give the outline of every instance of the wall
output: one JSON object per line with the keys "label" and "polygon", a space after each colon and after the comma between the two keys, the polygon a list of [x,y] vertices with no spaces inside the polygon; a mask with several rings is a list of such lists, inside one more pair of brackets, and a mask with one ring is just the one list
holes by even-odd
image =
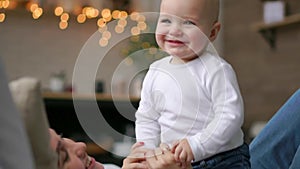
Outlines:
{"label": "wall", "polygon": [[[254,23],[262,21],[263,12],[262,9],[262,2],[259,0],[250,1],[230,0],[226,0],[224,3],[224,56],[233,66],[237,73],[242,93],[244,97],[246,117],[245,124],[245,128],[248,128],[254,120],[268,120],[279,108],[294,91],[300,87],[300,55],[299,57],[300,50],[299,46],[300,36],[300,23],[288,26],[277,29],[276,45],[276,49],[272,49],[259,33],[252,30],[251,27]],[[291,13],[300,13],[300,1],[290,1]]]}
{"label": "wall", "polygon": [[[6,19],[4,23],[0,23],[0,55],[6,67],[9,80],[12,80],[24,76],[32,76],[41,80],[43,88],[47,89],[49,86],[49,79],[53,73],[58,73],[61,71],[65,71],[67,79],[67,84],[71,84],[76,61],[81,51],[86,43],[97,31],[97,19],[92,19],[83,24],[78,24],[74,15],[70,15],[69,25],[66,30],[61,30],[58,28],[59,18],[55,16],[49,11],[44,13],[41,18],[37,20],[33,20],[30,13],[22,9],[12,11],[6,10]],[[114,69],[124,58],[120,53],[122,46],[117,49],[111,50],[106,58],[106,64],[101,64],[101,69],[106,71],[98,73],[96,78],[103,81],[110,81],[111,79],[110,75],[113,73]],[[136,1],[140,2],[134,5],[138,11],[150,11],[157,7],[159,0],[154,3],[150,4],[141,3],[145,1]],[[110,89],[110,84],[107,82],[105,88],[109,93]],[[85,83],[90,83],[82,81],[78,86]],[[150,9],[146,10],[146,6]]]}
{"label": "wall", "polygon": [[[268,120],[285,101],[300,85],[300,67],[298,64],[300,60],[300,50],[299,46],[300,34],[299,24],[281,28],[277,30],[277,48],[273,51],[259,33],[252,30],[250,25],[262,20],[262,4],[260,0],[247,1],[233,0],[222,0],[222,20],[223,24],[222,31],[222,36],[218,43],[222,56],[231,63],[237,73],[242,93],[244,97],[246,118],[245,119],[245,127],[247,130],[254,120]],[[50,74],[62,70],[66,71],[69,84],[71,81],[74,65],[81,49],[85,43],[96,30],[95,21],[90,21],[82,25],[71,22],[69,28],[63,31],[58,29],[58,25],[59,19],[51,15],[45,15],[40,19],[36,21],[31,18],[29,13],[25,11],[7,11],[7,17],[5,23],[0,23],[0,55],[6,65],[7,72],[11,80],[24,75],[37,77],[42,80],[43,87],[47,88],[49,80]],[[123,58],[119,56],[119,52],[113,51],[112,55],[115,59],[109,60],[105,66],[108,74],[113,71],[114,65],[118,64]],[[300,2],[289,0],[291,4],[291,12],[295,13],[300,11]],[[101,77],[105,79],[109,79],[109,77]]]}
{"label": "wall", "polygon": [[62,70],[66,71],[68,83],[70,82],[73,69],[76,59],[81,49],[85,42],[97,29],[95,22],[90,21],[82,25],[77,25],[74,21],[70,22],[69,28],[66,30],[60,30],[58,27],[59,19],[51,14],[45,14],[38,20],[33,20],[30,15],[30,13],[24,10],[19,10],[17,11],[7,11],[7,17],[4,23],[0,23],[0,54],[5,64],[10,80],[23,76],[32,76],[41,79],[43,87],[47,87],[50,76],[53,73],[57,73]]}

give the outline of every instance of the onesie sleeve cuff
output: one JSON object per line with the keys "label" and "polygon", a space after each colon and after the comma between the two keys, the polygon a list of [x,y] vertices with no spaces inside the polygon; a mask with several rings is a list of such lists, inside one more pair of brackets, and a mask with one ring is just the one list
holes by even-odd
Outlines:
{"label": "onesie sleeve cuff", "polygon": [[197,143],[196,139],[194,137],[191,137],[187,138],[189,144],[192,150],[194,156],[194,160],[191,162],[196,162],[201,160],[202,159],[201,156],[201,152],[199,143]]}

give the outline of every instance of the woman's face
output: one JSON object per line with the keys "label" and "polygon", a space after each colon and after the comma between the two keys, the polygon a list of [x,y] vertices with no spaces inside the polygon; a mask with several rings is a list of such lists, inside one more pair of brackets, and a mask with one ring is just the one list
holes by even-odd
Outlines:
{"label": "woman's face", "polygon": [[61,138],[53,129],[49,129],[50,136],[50,140],[51,148],[58,153],[58,168],[61,169],[104,169],[103,165],[102,164],[95,161],[95,159],[87,155],[86,150],[86,144],[81,142],[75,142],[72,140],[65,138]]}

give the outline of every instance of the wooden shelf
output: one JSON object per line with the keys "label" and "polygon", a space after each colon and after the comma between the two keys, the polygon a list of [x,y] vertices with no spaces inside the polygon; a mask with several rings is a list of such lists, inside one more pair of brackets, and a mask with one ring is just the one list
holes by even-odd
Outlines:
{"label": "wooden shelf", "polygon": [[133,101],[137,101],[141,98],[135,97],[122,95],[114,96],[114,97],[108,94],[94,94],[96,95],[90,94],[79,93],[65,92],[43,92],[43,98],[47,99],[51,99],[68,100],[76,99],[83,100],[94,100],[92,99],[107,101],[115,100],[118,101],[125,101],[129,99],[129,100]]}
{"label": "wooden shelf", "polygon": [[252,25],[252,29],[261,33],[263,37],[267,40],[271,47],[274,48],[276,47],[276,29],[282,27],[298,23],[300,23],[300,14],[295,14],[288,16],[282,21],[270,23],[266,23],[262,22],[256,23]]}

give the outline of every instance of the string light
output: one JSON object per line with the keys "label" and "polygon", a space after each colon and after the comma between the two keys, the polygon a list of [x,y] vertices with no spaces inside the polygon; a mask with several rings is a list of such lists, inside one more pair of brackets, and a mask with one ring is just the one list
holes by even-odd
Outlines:
{"label": "string light", "polygon": [[99,19],[98,19],[97,23],[98,27],[102,28],[102,27],[106,26],[106,22],[105,19],[101,18]]}
{"label": "string light", "polygon": [[108,45],[108,40],[102,37],[99,41],[99,45],[102,47],[104,47]]}
{"label": "string light", "polygon": [[[75,6],[71,9],[60,5],[55,7],[52,12],[55,16],[59,18],[58,26],[60,30],[65,30],[68,28],[70,20],[74,17],[77,23],[81,24],[85,23],[88,19],[92,19],[96,18],[96,24],[98,28],[99,33],[101,33],[101,36],[99,40],[99,45],[102,47],[106,47],[108,44],[114,33],[121,34],[128,29],[132,35],[130,38],[131,42],[138,44],[141,48],[145,49],[149,48],[149,53],[152,54],[158,53],[157,52],[156,48],[147,42],[139,43],[141,39],[139,35],[144,31],[148,29],[145,16],[137,12],[132,12],[130,15],[128,12],[120,10],[112,10],[105,8],[100,11],[98,9],[91,6],[87,6],[83,7],[79,5]],[[32,18],[36,20],[40,18],[44,14],[44,10],[39,4],[40,0],[29,0],[25,5],[26,9],[32,14]],[[7,17],[3,9],[14,9],[18,5],[19,1],[0,0],[0,23],[5,21]],[[112,21],[112,19],[116,21],[112,31],[108,29],[108,23]],[[129,53],[130,49],[124,49],[121,53]],[[135,22],[137,24],[131,24]]]}
{"label": "string light", "polygon": [[9,7],[10,3],[10,1],[8,0],[1,0],[0,3],[0,8],[4,8],[5,9]]}
{"label": "string light", "polygon": [[119,25],[116,25],[115,28],[115,32],[119,34],[124,32],[124,27]]}
{"label": "string light", "polygon": [[41,16],[43,13],[43,9],[39,7],[37,7],[37,9],[36,7],[32,13],[32,17],[35,19],[38,19],[40,16],[41,18]]}
{"label": "string light", "polygon": [[106,25],[102,27],[99,27],[98,30],[101,34],[102,33],[108,29]]}
{"label": "string light", "polygon": [[0,22],[4,22],[5,21],[5,17],[6,17],[5,13],[0,13]]}
{"label": "string light", "polygon": [[69,19],[69,14],[67,13],[63,13],[60,17],[61,21],[63,21],[67,22]]}
{"label": "string light", "polygon": [[112,13],[113,20],[114,19],[119,19],[121,16],[121,12],[118,10],[114,10]]}
{"label": "string light", "polygon": [[[9,8],[10,2],[9,0],[0,0],[0,11],[2,9],[6,10],[5,9]],[[4,22],[6,17],[5,13],[4,12],[0,12],[0,23]]]}
{"label": "string light", "polygon": [[63,30],[67,28],[68,26],[68,22],[63,20],[61,20],[59,24],[59,28]]}
{"label": "string light", "polygon": [[62,15],[64,11],[63,8],[64,7],[59,6],[55,8],[54,13],[57,17],[58,16]]}
{"label": "string light", "polygon": [[80,23],[84,23],[86,20],[86,15],[84,14],[79,14],[77,17],[77,22]]}
{"label": "string light", "polygon": [[140,29],[136,26],[135,26],[131,28],[131,34],[134,35],[139,35],[140,33]]}

